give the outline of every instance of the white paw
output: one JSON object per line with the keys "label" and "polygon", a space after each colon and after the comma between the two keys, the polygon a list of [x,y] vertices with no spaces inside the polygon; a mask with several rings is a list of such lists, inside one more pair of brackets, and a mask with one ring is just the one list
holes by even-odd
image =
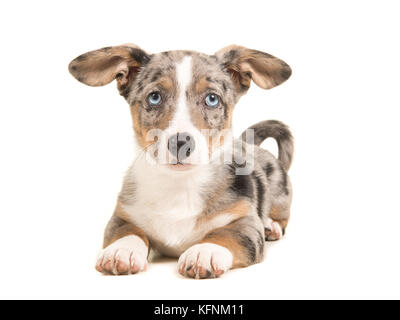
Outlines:
{"label": "white paw", "polygon": [[199,279],[219,277],[221,275],[232,267],[233,257],[229,250],[222,246],[210,243],[201,243],[193,246],[186,250],[180,257],[178,263],[178,269],[181,274],[193,278]]}
{"label": "white paw", "polygon": [[265,228],[265,232],[266,240],[271,241],[273,241],[281,239],[283,235],[282,229],[278,222],[273,221],[272,219],[268,218]]}
{"label": "white paw", "polygon": [[102,273],[118,275],[127,274],[133,274],[145,270],[147,266],[147,262],[148,248],[142,239],[134,235],[126,236],[114,242],[110,245],[102,250],[98,257],[96,265],[96,270]]}

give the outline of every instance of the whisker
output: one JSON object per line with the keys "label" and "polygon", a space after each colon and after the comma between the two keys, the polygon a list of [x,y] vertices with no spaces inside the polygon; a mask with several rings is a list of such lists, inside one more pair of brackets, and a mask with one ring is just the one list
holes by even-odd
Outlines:
{"label": "whisker", "polygon": [[138,154],[133,162],[133,164],[135,164],[139,158],[145,154],[147,152],[148,148],[149,148],[157,143],[158,142],[154,142],[143,148],[144,147],[139,147],[139,154]]}

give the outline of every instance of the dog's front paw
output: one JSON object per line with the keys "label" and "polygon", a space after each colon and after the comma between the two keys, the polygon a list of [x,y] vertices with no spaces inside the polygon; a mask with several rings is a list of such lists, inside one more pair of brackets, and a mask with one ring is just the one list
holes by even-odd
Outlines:
{"label": "dog's front paw", "polygon": [[147,265],[148,248],[142,239],[134,235],[126,236],[114,242],[103,250],[98,257],[96,265],[96,270],[102,273],[118,275],[134,274],[146,269]]}
{"label": "dog's front paw", "polygon": [[232,267],[233,257],[229,250],[222,246],[210,243],[201,243],[193,246],[186,250],[180,257],[178,263],[179,273],[186,276],[197,279],[212,278],[218,277],[228,270]]}

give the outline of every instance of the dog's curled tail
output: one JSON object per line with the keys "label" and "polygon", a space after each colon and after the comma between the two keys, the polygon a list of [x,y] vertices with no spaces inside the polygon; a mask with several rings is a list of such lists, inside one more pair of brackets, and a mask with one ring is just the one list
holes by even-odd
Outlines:
{"label": "dog's curled tail", "polygon": [[293,139],[292,135],[288,127],[283,123],[279,121],[275,120],[267,120],[258,123],[248,128],[247,130],[243,132],[241,136],[242,140],[248,143],[251,142],[246,140],[246,131],[249,130],[254,130],[254,145],[260,146],[263,141],[268,138],[273,138],[277,141],[279,153],[278,158],[286,172],[289,170],[292,160],[294,148]]}

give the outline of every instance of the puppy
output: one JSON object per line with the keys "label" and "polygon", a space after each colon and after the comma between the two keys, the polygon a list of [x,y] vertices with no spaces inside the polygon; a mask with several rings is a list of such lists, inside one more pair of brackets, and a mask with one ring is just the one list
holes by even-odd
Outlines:
{"label": "puppy", "polygon": [[[274,87],[291,77],[291,69],[285,62],[269,54],[234,45],[226,47],[212,55],[189,51],[170,51],[151,55],[131,43],[92,51],[79,56],[69,64],[69,71],[79,81],[90,86],[102,86],[116,80],[119,93],[128,101],[139,151],[138,156],[127,172],[114,213],[105,230],[103,249],[95,266],[100,273],[117,275],[134,274],[147,269],[149,248],[168,256],[179,257],[178,268],[180,274],[197,279],[218,277],[231,268],[245,267],[262,261],[265,240],[278,240],[283,236],[289,219],[292,191],[287,172],[292,161],[293,147],[292,136],[287,126],[277,121],[263,121],[249,128],[240,139],[232,139],[232,112],[237,101],[249,88],[252,81],[265,90]],[[279,149],[278,159],[259,146],[268,136],[276,139]]]}

